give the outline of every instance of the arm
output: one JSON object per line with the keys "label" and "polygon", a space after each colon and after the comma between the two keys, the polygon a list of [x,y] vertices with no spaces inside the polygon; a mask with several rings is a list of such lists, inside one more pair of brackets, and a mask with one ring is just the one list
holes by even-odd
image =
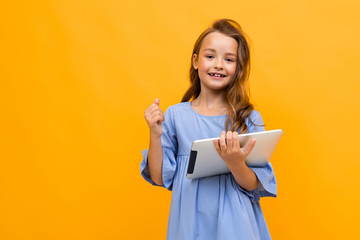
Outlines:
{"label": "arm", "polygon": [[144,113],[144,116],[148,124],[150,131],[150,142],[149,147],[148,158],[149,170],[151,178],[155,183],[159,185],[163,185],[162,172],[163,157],[163,153],[161,141],[162,127],[162,123],[164,120],[164,115],[162,111],[159,106],[159,100],[155,99],[154,103],[147,108]]}
{"label": "arm", "polygon": [[[259,181],[256,175],[245,163],[245,158],[249,155],[255,144],[256,140],[252,140],[249,144],[243,147],[240,146],[238,138],[238,134],[235,130],[235,132],[228,131],[226,135],[224,131],[221,134],[219,140],[214,140],[214,144],[216,149],[218,153],[225,162],[229,169],[233,175],[235,180],[240,186],[248,191],[254,190],[258,185]],[[225,140],[225,134],[226,136],[226,143]]]}
{"label": "arm", "polygon": [[159,185],[163,185],[162,174],[163,154],[163,152],[161,142],[161,137],[159,137],[151,133],[150,134],[150,142],[148,155],[149,169],[151,178],[155,183]]}

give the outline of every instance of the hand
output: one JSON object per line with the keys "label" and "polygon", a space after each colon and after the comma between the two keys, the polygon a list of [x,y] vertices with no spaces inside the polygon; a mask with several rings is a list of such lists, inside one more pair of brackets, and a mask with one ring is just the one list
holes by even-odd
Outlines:
{"label": "hand", "polygon": [[[251,140],[247,145],[241,148],[238,137],[238,134],[235,130],[234,132],[228,131],[226,135],[224,130],[220,136],[219,141],[218,139],[214,140],[214,144],[215,148],[220,156],[225,162],[230,170],[235,169],[241,166],[245,165],[245,158],[249,155],[256,143],[256,139]],[[225,139],[225,134],[226,136],[226,142]]]}
{"label": "hand", "polygon": [[157,97],[154,101],[154,103],[152,104],[145,110],[144,115],[146,121],[150,129],[150,134],[157,137],[160,137],[162,133],[162,123],[164,120],[164,115],[162,110],[160,109],[159,104],[159,100]]}

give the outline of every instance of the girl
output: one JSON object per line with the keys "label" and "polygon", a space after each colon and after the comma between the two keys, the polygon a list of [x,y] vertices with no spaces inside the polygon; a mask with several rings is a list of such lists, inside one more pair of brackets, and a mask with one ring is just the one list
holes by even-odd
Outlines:
{"label": "girl", "polygon": [[[241,28],[234,20],[222,19],[217,21],[200,35],[195,44],[191,60],[190,76],[191,86],[185,94],[181,103],[169,107],[164,115],[160,108],[158,98],[146,109],[144,115],[150,130],[150,142],[149,149],[143,151],[143,160],[141,164],[141,173],[144,178],[153,185],[162,186],[172,191],[172,198],[168,226],[167,239],[193,240],[198,239],[210,240],[215,239],[221,240],[242,239],[271,239],[259,202],[260,197],[269,196],[275,197],[277,192],[277,186],[273,170],[270,163],[264,168],[250,168],[246,166],[245,159],[254,146],[255,141],[250,142],[247,146],[240,146],[237,134],[264,131],[263,123],[260,113],[254,110],[250,102],[246,85],[250,67],[250,57],[248,44]],[[213,141],[218,153],[226,163],[231,173],[210,177],[190,180],[186,178],[186,174],[191,145],[194,140],[208,138],[213,138],[221,136],[219,140]]]}

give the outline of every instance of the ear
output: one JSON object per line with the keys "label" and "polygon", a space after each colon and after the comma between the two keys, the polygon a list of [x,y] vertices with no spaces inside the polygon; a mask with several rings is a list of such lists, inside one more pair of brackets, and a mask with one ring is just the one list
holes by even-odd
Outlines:
{"label": "ear", "polygon": [[193,65],[194,69],[198,69],[198,60],[197,55],[195,52],[193,55]]}

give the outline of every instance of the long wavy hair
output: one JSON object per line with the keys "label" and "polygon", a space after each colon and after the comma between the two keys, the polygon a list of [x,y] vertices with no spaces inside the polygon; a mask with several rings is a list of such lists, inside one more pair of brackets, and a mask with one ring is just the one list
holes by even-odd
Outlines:
{"label": "long wavy hair", "polygon": [[220,19],[215,22],[199,36],[194,46],[191,60],[190,73],[190,79],[191,85],[184,95],[181,101],[186,103],[190,100],[195,99],[199,96],[201,90],[200,79],[198,74],[198,70],[193,67],[193,54],[196,54],[197,58],[198,58],[201,45],[204,38],[209,34],[213,32],[218,32],[233,38],[237,41],[238,45],[236,65],[236,71],[233,79],[225,89],[226,99],[228,106],[228,115],[225,124],[226,131],[229,131],[229,124],[230,122],[231,131],[236,131],[240,130],[240,133],[247,133],[247,127],[244,120],[249,117],[250,122],[254,124],[251,120],[249,116],[251,112],[254,108],[249,99],[250,93],[247,87],[247,82],[250,71],[250,54],[249,47],[246,36],[241,27],[236,21],[229,19]]}

